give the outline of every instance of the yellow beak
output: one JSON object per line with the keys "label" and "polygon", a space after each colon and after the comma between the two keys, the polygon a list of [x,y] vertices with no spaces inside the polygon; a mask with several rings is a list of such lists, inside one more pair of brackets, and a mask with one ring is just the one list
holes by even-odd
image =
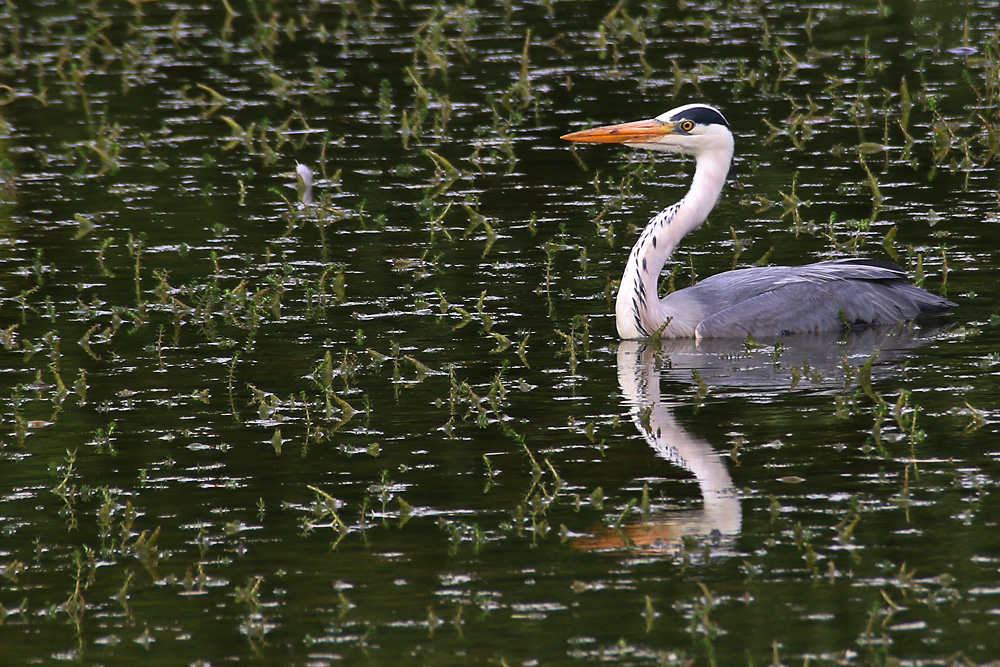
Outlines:
{"label": "yellow beak", "polygon": [[570,141],[598,143],[648,143],[666,135],[674,133],[674,124],[653,119],[649,119],[614,125],[599,127],[575,132],[564,135],[560,138]]}

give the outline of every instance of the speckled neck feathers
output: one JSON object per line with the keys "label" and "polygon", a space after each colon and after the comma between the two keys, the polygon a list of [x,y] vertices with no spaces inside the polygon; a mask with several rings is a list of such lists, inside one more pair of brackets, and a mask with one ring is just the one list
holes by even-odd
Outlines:
{"label": "speckled neck feathers", "polygon": [[669,308],[661,302],[657,289],[661,270],[683,237],[702,224],[717,201],[727,176],[733,153],[732,134],[721,132],[718,140],[696,155],[696,171],[689,191],[681,200],[657,214],[649,221],[631,252],[619,288],[616,307],[617,329],[621,337],[627,339],[646,338],[659,332],[671,337],[693,336],[695,327],[701,319],[701,312]]}

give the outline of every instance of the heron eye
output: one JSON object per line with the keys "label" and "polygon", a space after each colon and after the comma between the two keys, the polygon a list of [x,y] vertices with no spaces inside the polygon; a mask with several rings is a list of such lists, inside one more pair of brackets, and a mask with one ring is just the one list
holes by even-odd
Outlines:
{"label": "heron eye", "polygon": [[686,132],[690,132],[694,127],[694,123],[690,120],[683,120],[680,125],[681,129]]}

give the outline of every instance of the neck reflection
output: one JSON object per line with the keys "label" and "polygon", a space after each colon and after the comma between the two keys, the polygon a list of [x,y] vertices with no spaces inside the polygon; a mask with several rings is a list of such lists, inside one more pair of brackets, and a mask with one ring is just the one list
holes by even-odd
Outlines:
{"label": "neck reflection", "polygon": [[646,343],[635,341],[621,341],[617,358],[619,382],[623,397],[635,425],[657,455],[693,474],[698,484],[702,502],[699,508],[655,511],[646,520],[623,526],[617,530],[603,527],[590,537],[577,540],[577,547],[588,550],[617,550],[626,548],[646,553],[674,553],[685,547],[685,539],[702,538],[730,541],[740,533],[742,518],[742,511],[737,491],[721,455],[711,445],[687,432],[676,420],[669,405],[663,402],[660,390],[660,375],[653,348]]}

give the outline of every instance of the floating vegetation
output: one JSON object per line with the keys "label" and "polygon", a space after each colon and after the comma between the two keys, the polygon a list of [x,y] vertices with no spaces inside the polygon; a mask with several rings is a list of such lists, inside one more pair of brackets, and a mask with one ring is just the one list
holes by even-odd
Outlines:
{"label": "floating vegetation", "polygon": [[[627,664],[984,663],[996,656],[992,493],[998,481],[996,247],[1000,145],[1000,33],[990,9],[973,7],[951,22],[920,6],[902,20],[889,5],[843,8],[556,3],[335,3],[226,0],[216,3],[0,4],[0,359],[0,456],[4,463],[0,607],[7,660],[20,663],[86,662],[493,663],[613,662]],[[720,105],[739,136],[733,188],[662,280],[665,291],[728,268],[859,254],[898,261],[924,286],[961,302],[951,322],[819,339],[649,344],[632,364],[613,330],[613,298],[624,254],[650,212],[686,179],[641,153],[587,157],[557,143],[557,136],[588,119],[651,116],[690,98]]]}

